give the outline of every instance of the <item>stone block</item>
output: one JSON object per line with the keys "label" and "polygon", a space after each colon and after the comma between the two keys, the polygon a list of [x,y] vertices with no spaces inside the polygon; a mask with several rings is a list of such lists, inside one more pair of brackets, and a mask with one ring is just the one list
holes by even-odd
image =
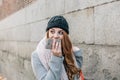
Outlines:
{"label": "stone block", "polygon": [[40,39],[42,39],[46,34],[46,29],[48,21],[49,20],[45,20],[31,24],[31,36],[30,41],[40,41]]}
{"label": "stone block", "polygon": [[17,51],[18,56],[19,56],[26,59],[30,60],[32,52],[35,50],[38,43],[32,42],[34,43],[30,42],[32,43],[28,42],[17,42],[18,52]]}
{"label": "stone block", "polygon": [[0,37],[1,40],[8,40],[21,41],[30,41],[30,29],[29,25],[24,25],[22,26],[18,26],[13,28],[7,29],[0,31],[1,35],[0,33],[1,36]]}
{"label": "stone block", "polygon": [[24,60],[24,69],[23,74],[27,76],[24,76],[24,80],[30,80],[28,79],[35,80],[35,76],[34,76],[31,64],[31,62],[27,60]]}
{"label": "stone block", "polygon": [[[6,42],[4,41],[2,42],[0,42],[0,46],[1,54],[3,57],[5,56],[7,58],[8,53],[15,56],[19,56],[23,58],[30,59],[31,57],[32,52],[35,50],[38,43],[36,42],[21,42],[17,41],[19,42],[11,41],[8,42],[7,40]],[[4,59],[5,58],[3,58],[3,59]]]}
{"label": "stone block", "polygon": [[8,42],[2,41],[0,41],[0,50],[4,52],[8,52]]}
{"label": "stone block", "polygon": [[47,14],[48,16],[52,16],[62,14],[64,14],[65,5],[64,0],[51,0],[53,1],[48,0],[47,1],[46,6],[47,4],[47,10],[46,8]]}
{"label": "stone block", "polygon": [[[13,32],[11,32],[11,30],[5,29],[5,30],[2,30],[0,31],[0,40],[4,41],[5,40],[11,39],[13,36],[12,36],[13,35]],[[9,37],[11,37],[9,38]],[[9,36],[10,35],[10,36]]]}
{"label": "stone block", "polygon": [[24,25],[26,26],[22,25],[24,26],[14,28],[12,32],[14,32],[13,39],[13,40],[18,41],[30,41],[30,25]]}
{"label": "stone block", "polygon": [[12,41],[0,41],[0,49],[3,55],[4,53],[4,52],[8,54],[17,55],[18,50],[17,43],[18,42]]}
{"label": "stone block", "polygon": [[91,8],[89,9],[87,9],[80,11],[68,14],[65,15],[66,18],[69,24],[70,28],[70,37],[73,43],[82,43],[93,44],[94,42],[94,32],[93,17],[93,9]]}
{"label": "stone block", "polygon": [[3,37],[4,35],[2,31],[0,31],[0,40],[3,40]]}
{"label": "stone block", "polygon": [[26,8],[25,7],[26,13],[26,23],[34,22],[37,21],[45,19],[51,16],[58,15],[59,14],[63,14],[64,12],[64,0],[59,0],[55,1],[57,0],[52,1],[46,0],[48,1],[44,0],[39,0],[37,1]]}
{"label": "stone block", "polygon": [[26,18],[25,15],[25,9],[23,9],[15,13],[0,21],[0,30],[3,30],[12,28],[19,25],[25,24],[26,19],[24,18]]}
{"label": "stone block", "polygon": [[118,74],[120,74],[119,69],[120,71],[120,67],[118,59],[119,60],[120,58],[120,53],[119,55],[120,49],[120,47],[104,46],[100,46],[92,45],[94,46],[82,45],[83,44],[79,45],[80,49],[81,47],[83,51],[83,65],[82,69],[85,76],[88,80],[90,79],[93,80],[105,80],[109,79],[110,80],[114,80],[114,79],[118,80],[120,79]]}
{"label": "stone block", "polygon": [[47,17],[48,17],[47,13],[46,0],[37,0],[37,1],[25,8],[26,14],[25,13],[26,17],[26,23],[31,23],[32,22],[39,21],[46,18]]}
{"label": "stone block", "polygon": [[20,56],[9,54],[8,56],[8,60],[9,64],[8,65],[12,68],[13,68],[15,72],[20,72],[22,68],[23,70],[24,66],[24,63],[23,58],[18,57]]}
{"label": "stone block", "polygon": [[120,1],[116,2],[115,2],[108,4],[97,7],[95,7],[94,15],[95,21],[95,43],[98,44],[114,45],[120,45],[120,36],[119,38],[120,30],[120,26],[119,28],[120,22],[120,15],[119,17],[120,13]]}
{"label": "stone block", "polygon": [[81,9],[85,9],[86,8],[95,6],[100,5],[106,3],[108,3],[116,0],[65,0],[65,13],[76,10]]}
{"label": "stone block", "polygon": [[6,74],[4,75],[8,78],[6,79],[15,80],[19,80],[19,76],[18,78],[19,74],[19,73],[23,68],[23,59],[22,59],[17,56],[13,56],[15,55],[8,54],[8,57],[5,58],[8,58],[4,60],[6,61],[1,65],[4,65],[3,68],[2,72]]}

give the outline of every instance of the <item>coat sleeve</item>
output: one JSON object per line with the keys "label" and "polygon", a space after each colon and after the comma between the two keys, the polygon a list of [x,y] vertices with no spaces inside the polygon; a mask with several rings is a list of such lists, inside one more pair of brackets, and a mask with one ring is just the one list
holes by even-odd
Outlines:
{"label": "coat sleeve", "polygon": [[81,68],[83,63],[83,59],[82,52],[80,49],[76,51],[74,51],[74,53],[78,66],[78,68]]}
{"label": "coat sleeve", "polygon": [[37,53],[35,52],[33,52],[31,56],[31,62],[33,71],[37,79],[38,80],[60,80],[61,74],[62,65],[63,61],[63,56],[62,58],[60,57],[52,56],[50,61],[48,65],[49,65],[50,69],[47,71],[41,62],[39,58]]}

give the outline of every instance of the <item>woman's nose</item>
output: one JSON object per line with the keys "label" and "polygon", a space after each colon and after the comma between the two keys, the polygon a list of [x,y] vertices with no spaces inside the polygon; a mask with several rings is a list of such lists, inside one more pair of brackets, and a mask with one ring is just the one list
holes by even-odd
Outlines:
{"label": "woman's nose", "polygon": [[55,33],[54,36],[54,38],[59,38],[59,37],[58,33]]}

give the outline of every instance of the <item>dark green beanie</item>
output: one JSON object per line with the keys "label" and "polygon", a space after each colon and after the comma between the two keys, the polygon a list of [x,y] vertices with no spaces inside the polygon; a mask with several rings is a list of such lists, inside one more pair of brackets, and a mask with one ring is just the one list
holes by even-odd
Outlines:
{"label": "dark green beanie", "polygon": [[53,16],[49,21],[47,25],[46,31],[47,31],[52,28],[56,28],[54,27],[59,28],[60,28],[64,30],[68,35],[69,33],[69,28],[68,24],[66,20],[63,16]]}

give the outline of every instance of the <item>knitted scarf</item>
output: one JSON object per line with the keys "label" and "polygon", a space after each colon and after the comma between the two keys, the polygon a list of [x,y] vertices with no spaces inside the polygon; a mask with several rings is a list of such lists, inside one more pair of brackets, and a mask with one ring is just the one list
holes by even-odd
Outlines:
{"label": "knitted scarf", "polygon": [[[45,68],[46,68],[47,72],[49,69],[49,65],[48,64],[51,58],[51,55],[53,55],[51,51],[51,50],[45,48],[46,42],[46,38],[47,40],[46,35],[39,43],[36,49],[37,52],[40,60]],[[63,63],[62,66],[62,71],[61,76],[61,80],[68,80],[68,79]],[[75,56],[73,57],[76,65],[77,67],[76,59],[75,61]]]}

